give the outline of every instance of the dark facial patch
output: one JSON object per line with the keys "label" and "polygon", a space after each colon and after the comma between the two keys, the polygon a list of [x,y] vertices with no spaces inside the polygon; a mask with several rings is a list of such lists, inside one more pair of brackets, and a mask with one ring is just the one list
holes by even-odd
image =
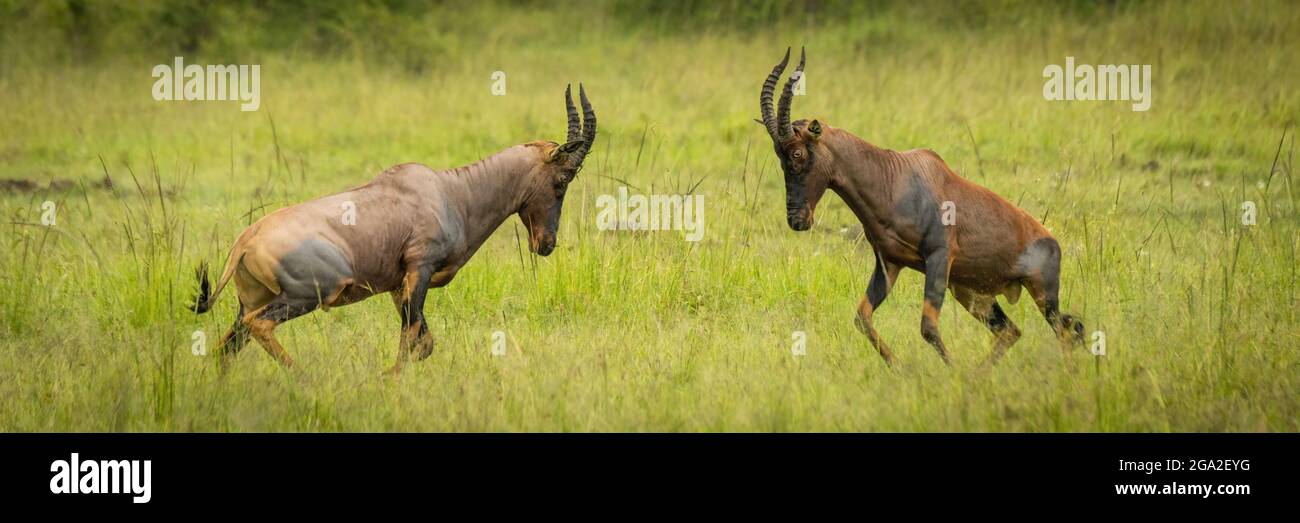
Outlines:
{"label": "dark facial patch", "polygon": [[787,199],[786,206],[786,215],[788,223],[793,230],[800,231],[807,230],[811,225],[810,221],[812,209],[808,206],[808,175],[814,163],[812,148],[805,147],[802,141],[794,141],[784,148],[778,144],[775,148],[784,175]]}
{"label": "dark facial patch", "polygon": [[548,179],[542,182],[549,184],[540,188],[532,197],[532,201],[526,202],[519,214],[528,229],[530,251],[542,256],[548,256],[554,248],[562,210],[564,197],[567,190],[567,180],[572,178],[572,171],[568,171],[569,175],[566,179],[564,174],[554,175],[544,172],[540,174],[544,176],[560,176],[556,179]]}
{"label": "dark facial patch", "polygon": [[546,232],[553,236],[557,233],[562,212],[562,207],[564,202],[563,195],[561,194],[556,196],[557,197],[555,202],[551,208],[546,221]]}

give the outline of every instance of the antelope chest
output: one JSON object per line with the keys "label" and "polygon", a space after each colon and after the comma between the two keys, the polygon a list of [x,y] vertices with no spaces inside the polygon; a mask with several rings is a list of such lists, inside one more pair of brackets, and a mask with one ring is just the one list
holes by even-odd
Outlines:
{"label": "antelope chest", "polygon": [[873,220],[872,224],[864,226],[864,233],[877,254],[887,261],[892,263],[914,268],[922,265],[923,260],[920,255],[916,243],[909,241],[893,225]]}

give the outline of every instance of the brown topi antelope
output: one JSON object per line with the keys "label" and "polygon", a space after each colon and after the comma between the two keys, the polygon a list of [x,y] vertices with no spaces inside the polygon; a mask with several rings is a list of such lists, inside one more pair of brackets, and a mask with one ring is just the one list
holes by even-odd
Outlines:
{"label": "brown topi antelope", "polygon": [[[272,333],[279,324],[312,311],[356,302],[381,293],[391,293],[402,327],[397,361],[388,373],[397,373],[413,354],[418,361],[430,355],[433,348],[423,311],[427,290],[446,286],[489,236],[512,214],[517,214],[529,232],[529,249],[542,257],[553,252],[566,188],[581,168],[596,136],[597,118],[580,83],[579,96],[583,111],[581,124],[568,87],[565,92],[568,121],[566,144],[537,141],[511,147],[472,165],[439,171],[413,162],[392,167],[361,187],[278,210],[248,227],[234,243],[215,291],[209,287],[206,264],[198,269],[200,291],[191,309],[198,313],[209,311],[228,281],[234,277],[241,309],[218,350],[223,371],[251,335],[283,366],[292,366],[292,360]],[[342,217],[348,209],[355,213],[351,220]]]}
{"label": "brown topi antelope", "polygon": [[[934,151],[922,149],[899,152],[876,147],[848,132],[814,120],[790,122],[790,107],[794,86],[802,75],[806,59],[802,52],[799,65],[786,82],[775,115],[772,106],[774,90],[790,59],[789,49],[781,63],[775,66],[762,87],[760,103],[763,124],[771,137],[785,177],[787,222],[794,231],[807,231],[813,223],[815,207],[827,188],[838,194],[861,222],[865,235],[875,254],[876,266],[857,313],[856,323],[888,364],[893,364],[893,354],[872,326],[872,315],[886,298],[903,266],[925,274],[921,334],[950,365],[950,357],[939,333],[939,315],[947,288],[960,304],[994,333],[995,344],[986,363],[995,363],[1021,334],[995,300],[999,294],[1015,304],[1023,286],[1030,294],[1067,352],[1073,344],[1083,344],[1083,323],[1057,309],[1061,247],[1048,231],[1027,213],[991,191],[956,175]],[[946,211],[956,218],[950,221],[941,216]]]}

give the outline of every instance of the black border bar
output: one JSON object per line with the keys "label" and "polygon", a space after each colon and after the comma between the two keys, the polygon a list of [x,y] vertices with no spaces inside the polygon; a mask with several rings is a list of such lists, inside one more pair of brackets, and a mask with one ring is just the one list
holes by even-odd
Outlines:
{"label": "black border bar", "polygon": [[[1070,515],[1126,509],[1194,511],[1285,506],[1297,497],[1298,434],[0,434],[0,459],[4,463],[0,489],[2,506],[163,514],[165,510],[218,506],[224,511],[272,506],[296,512],[327,512],[346,507],[362,509],[412,502],[562,507],[596,501],[641,507],[705,504],[764,511],[785,505],[824,509],[906,504],[934,509],[973,507],[1012,511],[1042,504],[1068,508]],[[150,460],[150,502],[135,505],[128,494],[53,494],[51,464],[74,453],[84,460]],[[1187,494],[1117,495],[1116,484],[1192,485],[1249,485],[1250,494],[1200,496]],[[1139,466],[1140,470],[1121,470],[1121,460]],[[1173,459],[1182,470],[1167,470]],[[1158,461],[1162,470],[1145,472]]]}

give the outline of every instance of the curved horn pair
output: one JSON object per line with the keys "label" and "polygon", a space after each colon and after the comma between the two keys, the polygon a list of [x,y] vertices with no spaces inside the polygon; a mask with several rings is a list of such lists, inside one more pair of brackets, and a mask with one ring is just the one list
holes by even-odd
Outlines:
{"label": "curved horn pair", "polygon": [[577,159],[577,164],[579,168],[590,150],[596,136],[597,119],[594,111],[589,102],[582,84],[580,82],[579,91],[579,97],[583,112],[580,128],[579,116],[571,95],[571,86],[566,86],[565,94],[568,123],[566,141],[573,141],[581,139],[585,142],[574,155]]}
{"label": "curved horn pair", "polygon": [[775,143],[779,145],[793,136],[793,130],[790,119],[790,107],[793,95],[793,88],[802,76],[806,60],[806,50],[801,48],[800,62],[795,70],[787,80],[780,98],[775,117],[773,113],[772,102],[776,85],[788,63],[791,49],[787,48],[785,56],[781,62],[774,67],[764,84],[760,96],[760,107],[762,114],[762,121]]}

